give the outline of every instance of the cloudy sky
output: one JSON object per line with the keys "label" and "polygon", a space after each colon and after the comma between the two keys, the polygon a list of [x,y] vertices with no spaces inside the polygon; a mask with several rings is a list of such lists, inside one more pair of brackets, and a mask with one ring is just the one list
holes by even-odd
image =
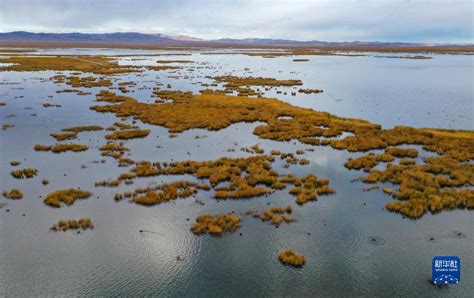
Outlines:
{"label": "cloudy sky", "polygon": [[369,41],[452,42],[473,43],[473,22],[474,0],[323,0],[137,0],[0,0],[0,32],[20,31],[45,32],[128,32],[161,33],[173,35],[185,35],[209,39],[220,38],[243,38],[247,37],[295,39],[303,40],[348,41],[356,40]]}

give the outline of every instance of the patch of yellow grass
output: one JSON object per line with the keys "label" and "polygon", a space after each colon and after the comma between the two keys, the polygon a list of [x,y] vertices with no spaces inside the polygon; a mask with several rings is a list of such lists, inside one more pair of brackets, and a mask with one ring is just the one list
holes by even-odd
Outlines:
{"label": "patch of yellow grass", "polygon": [[68,132],[64,133],[53,133],[49,135],[56,139],[56,141],[62,141],[66,140],[75,139],[77,138],[77,133],[73,132]]}
{"label": "patch of yellow grass", "polygon": [[103,127],[96,125],[87,125],[85,126],[79,126],[66,128],[62,129],[62,131],[67,132],[74,132],[76,133],[90,131],[96,131],[103,130]]}
{"label": "patch of yellow grass", "polygon": [[200,234],[208,233],[212,235],[219,235],[223,233],[229,232],[233,232],[240,228],[240,216],[230,213],[214,215],[207,214],[201,215],[196,218],[196,223],[191,227],[191,231],[195,234],[199,235]]}
{"label": "patch of yellow grass", "polygon": [[14,178],[19,179],[27,179],[32,178],[37,175],[38,171],[37,169],[31,168],[26,168],[24,169],[11,171],[11,174]]}
{"label": "patch of yellow grass", "polygon": [[71,188],[72,189],[60,190],[56,191],[47,195],[44,201],[45,204],[54,207],[60,208],[62,205],[62,203],[69,206],[73,204],[78,199],[85,199],[89,198],[92,194],[90,192]]}
{"label": "patch of yellow grass", "polygon": [[278,256],[278,260],[279,259],[281,263],[295,267],[302,267],[305,263],[305,257],[297,253],[295,250],[291,249],[287,249],[282,251],[281,251]]}
{"label": "patch of yellow grass", "polygon": [[21,199],[23,197],[23,193],[18,189],[14,188],[9,191],[10,192],[4,191],[2,194],[4,197],[9,199],[16,200]]}
{"label": "patch of yellow grass", "polygon": [[14,64],[3,68],[3,70],[18,71],[44,71],[48,70],[63,71],[72,71],[89,72],[97,74],[116,74],[134,72],[138,70],[131,66],[120,66],[111,58],[103,56],[90,56],[82,55],[80,56],[11,56],[2,60],[2,63],[10,63]]}
{"label": "patch of yellow grass", "polygon": [[115,140],[119,139],[122,140],[126,140],[136,138],[143,138],[147,136],[150,132],[150,130],[146,129],[135,129],[131,130],[125,130],[115,131],[105,136],[105,138],[111,140]]}
{"label": "patch of yellow grass", "polygon": [[81,218],[78,220],[73,219],[67,220],[60,220],[50,228],[50,230],[55,232],[60,231],[66,231],[71,229],[75,230],[79,228],[83,230],[92,229],[94,228],[94,226],[91,219],[89,218]]}

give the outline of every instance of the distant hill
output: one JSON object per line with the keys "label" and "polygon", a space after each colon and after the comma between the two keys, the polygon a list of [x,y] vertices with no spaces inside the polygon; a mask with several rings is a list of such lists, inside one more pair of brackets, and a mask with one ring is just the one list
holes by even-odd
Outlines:
{"label": "distant hill", "polygon": [[33,33],[21,31],[15,31],[17,32],[0,33],[0,41],[29,41],[52,42],[79,42],[120,43],[141,43],[168,44],[176,42],[176,39],[159,34],[145,34],[132,32],[116,33],[91,34],[79,33]]}
{"label": "distant hill", "polygon": [[233,39],[226,38],[222,39],[208,40],[201,39],[188,36],[173,36],[162,34],[148,34],[133,32],[100,33],[34,33],[22,31],[14,31],[16,32],[0,33],[0,45],[9,45],[13,44],[34,46],[39,44],[44,45],[58,45],[121,46],[125,47],[132,45],[136,46],[141,45],[150,47],[169,46],[183,46],[238,47],[317,47],[321,48],[350,49],[405,48],[423,48],[431,50],[435,48],[457,47],[462,50],[467,49],[472,52],[473,50],[473,45],[455,45],[425,44],[390,42],[363,42],[359,41],[343,42],[328,42],[315,40],[309,41],[302,41],[283,39],[269,39],[255,38]]}
{"label": "distant hill", "polygon": [[16,32],[0,33],[0,41],[30,41],[53,42],[89,42],[108,43],[157,44],[205,43],[228,44],[253,45],[312,45],[316,46],[321,45],[341,45],[345,44],[350,45],[410,45],[406,43],[392,43],[370,42],[372,43],[353,41],[355,42],[326,42],[314,40],[312,41],[301,41],[282,39],[264,39],[256,38],[234,39],[223,39],[207,40],[186,36],[173,36],[161,34],[147,34],[132,32],[103,33],[99,34],[90,33],[34,33],[22,31],[14,31]]}
{"label": "distant hill", "polygon": [[302,41],[282,39],[270,39],[248,38],[243,39],[222,39],[212,40],[212,42],[220,43],[237,44],[246,44],[253,45],[251,44],[264,45],[289,45],[312,46],[336,46],[349,45],[347,46],[361,45],[368,46],[366,45],[375,46],[375,45],[382,46],[401,46],[418,45],[413,43],[387,42],[377,42],[379,41],[371,42],[362,42],[358,41],[346,42],[328,42],[315,40],[309,41]]}

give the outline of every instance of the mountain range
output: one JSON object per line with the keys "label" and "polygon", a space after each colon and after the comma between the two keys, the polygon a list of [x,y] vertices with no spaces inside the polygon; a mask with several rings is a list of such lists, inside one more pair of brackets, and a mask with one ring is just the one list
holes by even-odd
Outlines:
{"label": "mountain range", "polygon": [[[393,42],[378,42],[380,41],[366,42],[355,41],[347,42],[330,42],[314,40],[308,41],[303,41],[284,39],[272,39],[256,38],[234,39],[229,38],[209,40],[180,35],[176,36],[161,34],[148,34],[133,32],[99,33],[34,33],[23,31],[16,31],[14,32],[0,33],[0,44],[17,43],[39,43],[46,44],[50,43],[85,44],[117,44],[124,45],[131,44],[135,45],[174,46],[230,46],[234,45],[239,46],[337,46],[419,46],[433,46],[433,44],[425,44]],[[435,46],[442,46],[439,43]],[[473,45],[463,45],[467,47]]]}

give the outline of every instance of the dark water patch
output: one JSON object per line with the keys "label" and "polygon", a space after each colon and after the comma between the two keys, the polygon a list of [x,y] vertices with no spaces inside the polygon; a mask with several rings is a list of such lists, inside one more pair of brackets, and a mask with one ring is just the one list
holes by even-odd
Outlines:
{"label": "dark water patch", "polygon": [[467,236],[464,232],[453,230],[455,231],[452,231],[448,232],[448,236],[452,237],[453,238],[467,238]]}
{"label": "dark water patch", "polygon": [[385,239],[382,238],[377,236],[370,236],[367,238],[367,242],[373,245],[382,246],[380,245],[385,245],[386,242]]}

